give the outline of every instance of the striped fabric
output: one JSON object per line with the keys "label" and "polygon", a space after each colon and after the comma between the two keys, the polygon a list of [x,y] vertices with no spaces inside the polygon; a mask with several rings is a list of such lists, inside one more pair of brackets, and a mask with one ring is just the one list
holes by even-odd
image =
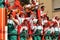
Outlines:
{"label": "striped fabric", "polygon": [[[4,40],[6,38],[4,36],[6,35],[2,33],[6,30],[4,30],[5,28],[4,29],[5,24],[4,20],[5,22],[5,16],[4,18],[5,14],[5,9],[3,4],[4,2],[4,0],[0,0],[0,40]],[[4,23],[3,23],[3,22],[4,22]]]}

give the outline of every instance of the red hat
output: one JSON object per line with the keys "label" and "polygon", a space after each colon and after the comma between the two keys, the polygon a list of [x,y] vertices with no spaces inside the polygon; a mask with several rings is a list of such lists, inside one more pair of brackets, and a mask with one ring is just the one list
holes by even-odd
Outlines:
{"label": "red hat", "polygon": [[48,27],[49,26],[51,25],[51,21],[46,22],[48,23]]}

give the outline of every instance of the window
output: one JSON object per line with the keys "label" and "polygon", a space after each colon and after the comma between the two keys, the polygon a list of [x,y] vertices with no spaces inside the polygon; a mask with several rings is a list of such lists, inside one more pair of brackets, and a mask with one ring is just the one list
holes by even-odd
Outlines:
{"label": "window", "polygon": [[54,0],[52,1],[53,5],[53,10],[60,10],[60,0]]}

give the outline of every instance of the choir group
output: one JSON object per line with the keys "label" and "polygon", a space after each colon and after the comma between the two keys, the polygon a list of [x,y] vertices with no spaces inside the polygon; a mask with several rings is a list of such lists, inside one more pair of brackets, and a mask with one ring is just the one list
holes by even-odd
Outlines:
{"label": "choir group", "polygon": [[[41,7],[41,8],[38,6],[42,5],[37,2],[36,4],[27,4],[22,7],[19,5],[18,6],[19,2],[17,1],[16,1],[14,6],[12,7],[8,4],[6,4],[5,8],[6,6],[6,9],[7,13],[6,11],[7,15],[7,20],[8,34],[8,40],[60,40],[59,38],[60,34],[60,18],[58,16],[54,16],[51,20],[47,15],[47,13],[44,13],[44,8],[46,7],[42,6]],[[17,3],[18,3],[18,4],[17,5]],[[42,4],[43,4],[43,3],[42,2]]]}

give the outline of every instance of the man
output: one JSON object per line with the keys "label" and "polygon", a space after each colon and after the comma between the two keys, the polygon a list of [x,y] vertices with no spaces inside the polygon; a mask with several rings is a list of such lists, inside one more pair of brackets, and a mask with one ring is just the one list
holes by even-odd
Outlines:
{"label": "man", "polygon": [[28,34],[28,26],[27,22],[28,24],[27,20],[24,20],[22,26],[20,30],[20,40],[27,40]]}
{"label": "man", "polygon": [[19,21],[19,25],[23,22],[25,18],[25,14],[22,12],[16,14],[17,18]]}
{"label": "man", "polygon": [[59,30],[57,22],[54,22],[54,38],[52,39],[58,40]]}
{"label": "man", "polygon": [[36,35],[33,36],[33,40],[41,40],[41,39],[43,32],[43,27],[40,20],[38,20],[37,23],[36,27],[35,25],[34,34]]}
{"label": "man", "polygon": [[29,4],[25,6],[25,11],[26,17],[30,17],[31,15],[31,5]]}
{"label": "man", "polygon": [[49,22],[45,23],[45,40],[53,40],[52,37],[54,32],[53,23],[51,21],[47,21]]}
{"label": "man", "polygon": [[16,29],[19,24],[18,20],[14,18],[13,17],[11,13],[8,15],[7,25],[8,27],[8,40],[17,40],[17,35],[16,37],[17,33],[17,29]]}
{"label": "man", "polygon": [[59,28],[59,20],[58,16],[55,16],[52,20],[52,21],[57,22]]}

